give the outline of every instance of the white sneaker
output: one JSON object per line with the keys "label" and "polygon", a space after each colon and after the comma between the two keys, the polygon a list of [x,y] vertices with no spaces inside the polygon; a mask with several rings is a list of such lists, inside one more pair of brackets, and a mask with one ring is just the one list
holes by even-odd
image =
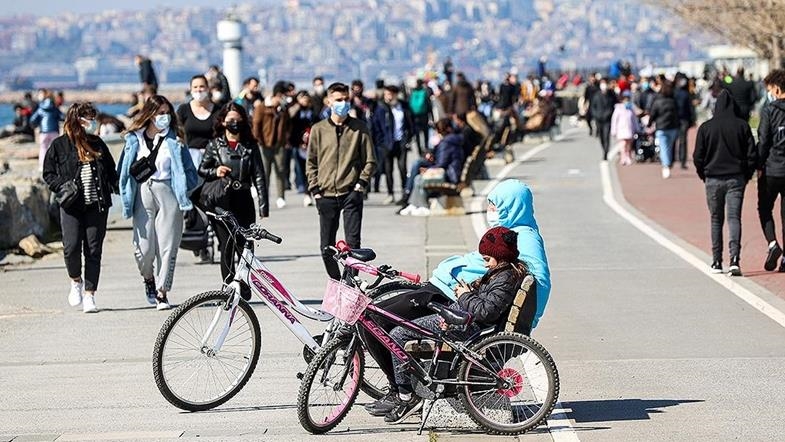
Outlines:
{"label": "white sneaker", "polygon": [[278,198],[276,201],[276,205],[278,209],[281,209],[285,207],[286,205],[286,201],[282,198]]}
{"label": "white sneaker", "polygon": [[398,214],[404,216],[409,216],[413,214],[413,212],[418,208],[410,203],[409,205],[399,211]]}
{"label": "white sneaker", "polygon": [[423,217],[425,217],[430,216],[431,212],[429,208],[427,207],[418,207],[412,212],[412,216]]}
{"label": "white sneaker", "polygon": [[168,301],[168,297],[164,297],[163,299],[156,298],[156,309],[159,311],[172,309],[171,305]]}
{"label": "white sneaker", "polygon": [[308,207],[312,205],[312,200],[310,196],[306,195],[305,195],[303,199],[303,205],[304,207]]}
{"label": "white sneaker", "polygon": [[83,298],[82,306],[83,304],[83,313],[95,313],[98,311],[97,307],[95,303],[95,295],[86,295]]}
{"label": "white sneaker", "polygon": [[667,179],[670,178],[671,174],[670,168],[668,167],[663,167],[662,170],[662,177],[663,179]]}
{"label": "white sneaker", "polygon": [[68,297],[68,301],[71,306],[75,307],[81,304],[83,299],[83,289],[84,285],[82,280],[76,282],[72,280],[71,283],[71,288]]}

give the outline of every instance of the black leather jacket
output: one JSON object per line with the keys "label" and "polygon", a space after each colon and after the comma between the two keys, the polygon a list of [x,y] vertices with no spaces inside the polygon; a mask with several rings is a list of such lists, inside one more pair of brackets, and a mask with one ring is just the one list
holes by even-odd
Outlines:
{"label": "black leather jacket", "polygon": [[218,166],[224,165],[232,169],[230,176],[233,181],[239,181],[244,189],[249,189],[253,184],[256,188],[259,199],[259,214],[263,217],[269,217],[268,190],[267,180],[265,175],[260,151],[258,146],[255,142],[250,145],[238,144],[235,150],[230,149],[225,137],[213,138],[206,147],[202,161],[198,171],[199,175],[208,181],[218,179],[216,173]]}

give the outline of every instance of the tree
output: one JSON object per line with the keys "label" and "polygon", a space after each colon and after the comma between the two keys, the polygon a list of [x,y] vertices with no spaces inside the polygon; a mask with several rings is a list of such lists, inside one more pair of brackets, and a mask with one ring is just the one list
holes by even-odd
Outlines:
{"label": "tree", "polygon": [[757,53],[763,58],[768,59],[772,67],[782,67],[785,48],[785,0],[648,0],[650,3],[664,7],[681,17],[688,23],[695,25],[717,34],[736,44],[749,48]]}

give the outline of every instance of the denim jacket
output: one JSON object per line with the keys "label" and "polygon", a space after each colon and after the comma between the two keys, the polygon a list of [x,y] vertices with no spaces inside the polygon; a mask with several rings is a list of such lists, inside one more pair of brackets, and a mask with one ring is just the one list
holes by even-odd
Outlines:
{"label": "denim jacket", "polygon": [[[177,140],[173,132],[169,131],[165,136],[166,137],[160,148],[168,148],[171,156],[171,186],[182,211],[192,210],[193,206],[188,196],[188,192],[196,187],[198,178],[196,169],[192,162],[188,148]],[[133,216],[134,203],[138,192],[139,185],[129,172],[131,164],[136,161],[139,148],[139,140],[142,135],[140,131],[139,133],[129,133],[125,135],[125,145],[118,166],[118,171],[123,212],[123,217],[127,219]]]}

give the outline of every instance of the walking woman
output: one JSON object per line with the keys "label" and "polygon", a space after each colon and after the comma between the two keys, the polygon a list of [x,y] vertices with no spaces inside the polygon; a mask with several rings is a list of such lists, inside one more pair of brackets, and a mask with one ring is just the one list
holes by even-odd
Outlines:
{"label": "walking woman", "polygon": [[662,178],[667,179],[670,177],[673,157],[673,150],[675,142],[678,136],[680,126],[676,102],[674,98],[673,85],[670,81],[665,81],[662,85],[659,95],[655,98],[649,111],[650,115],[649,126],[654,124],[656,128],[655,135],[656,142],[659,147],[660,156],[662,168]]}
{"label": "walking woman", "polygon": [[[258,198],[258,213],[260,218],[269,217],[268,194],[268,187],[259,147],[252,133],[247,113],[242,105],[232,102],[223,107],[216,115],[215,137],[208,143],[198,174],[208,182],[221,179],[227,186],[225,202],[218,206],[233,213],[242,227],[249,227],[255,220],[253,199],[250,187],[255,187]],[[221,255],[221,274],[224,281],[230,281],[234,276],[234,254],[235,244],[223,223],[211,218],[211,223],[218,238]],[[245,243],[245,239],[241,237],[237,239],[240,250]]]}
{"label": "walking woman", "polygon": [[[183,212],[192,209],[192,204],[186,193],[197,185],[197,173],[188,150],[177,138],[180,130],[170,102],[164,96],[154,95],[147,102],[131,124],[125,136],[125,145],[119,166],[120,191],[124,218],[133,218],[133,240],[136,262],[144,282],[147,301],[161,310],[170,309],[167,293],[171,290],[178,249],[183,232]],[[132,164],[144,158],[156,165],[152,174],[147,180],[131,175]]]}
{"label": "walking woman", "polygon": [[[60,218],[66,268],[71,279],[71,289],[67,299],[72,307],[82,304],[84,313],[97,312],[95,297],[100,274],[102,248],[106,230],[108,209],[112,205],[111,193],[116,192],[118,181],[115,169],[115,163],[105,143],[98,137],[94,135],[97,125],[96,119],[97,111],[90,103],[74,103],[68,110],[64,126],[65,134],[54,139],[46,154],[43,166],[43,177],[52,192],[62,192],[64,186],[74,186],[68,182],[76,184],[76,194],[69,206],[62,202],[60,209]],[[82,252],[84,256],[84,279],[82,275]]]}
{"label": "walking woman", "polygon": [[64,117],[55,102],[53,93],[46,89],[40,89],[37,96],[39,103],[37,108],[30,120],[31,125],[35,127],[40,127],[39,141],[40,145],[39,158],[39,170],[43,170],[43,164],[45,159],[46,153],[54,139],[60,135],[60,130],[59,123]]}
{"label": "walking woman", "polygon": [[[179,106],[176,112],[179,123],[183,131],[184,141],[189,150],[193,165],[197,168],[202,160],[206,146],[213,137],[213,132],[219,107],[212,102],[207,78],[203,75],[194,75],[190,81],[190,90],[191,100]],[[193,252],[199,256],[202,263],[212,262],[209,249]]]}

